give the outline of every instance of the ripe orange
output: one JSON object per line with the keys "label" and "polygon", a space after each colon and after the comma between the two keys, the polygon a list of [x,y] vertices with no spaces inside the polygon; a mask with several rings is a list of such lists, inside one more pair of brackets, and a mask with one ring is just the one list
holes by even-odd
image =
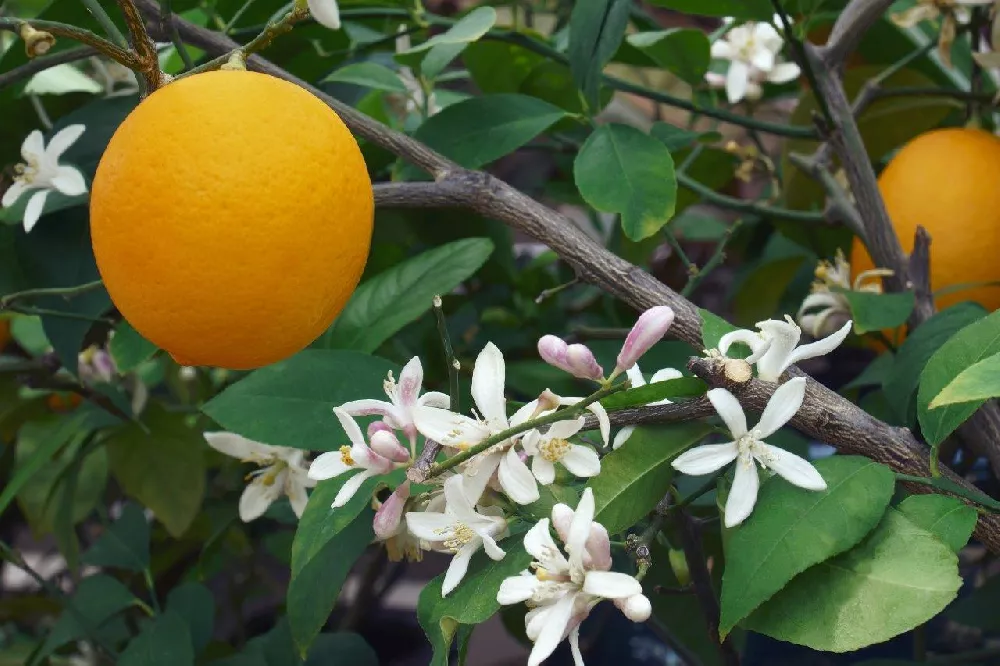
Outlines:
{"label": "ripe orange", "polygon": [[204,365],[247,370],[278,361],[303,349],[327,329],[352,294],[364,269],[371,241],[374,207],[372,186],[358,144],[338,116],[315,96],[289,82],[267,75],[243,71],[215,71],[171,82],[144,100],[117,129],[98,166],[91,193],[92,242],[100,273],[115,306],[141,334],[171,354],[181,365]]}
{"label": "ripe orange", "polygon": [[[879,177],[879,186],[895,230],[905,251],[911,252],[917,225],[923,225],[931,236],[930,257],[932,291],[963,284],[1000,280],[1000,172],[1000,138],[980,130],[964,129],[939,129],[918,136],[903,147],[893,158]],[[939,310],[967,299],[976,301],[991,311],[1000,307],[1000,287],[982,286],[940,296],[935,300]],[[873,267],[872,261],[861,243],[855,240],[850,265],[854,276]]]}
{"label": "ripe orange", "polygon": [[11,338],[11,328],[9,319],[5,318],[0,318],[0,352],[4,349]]}

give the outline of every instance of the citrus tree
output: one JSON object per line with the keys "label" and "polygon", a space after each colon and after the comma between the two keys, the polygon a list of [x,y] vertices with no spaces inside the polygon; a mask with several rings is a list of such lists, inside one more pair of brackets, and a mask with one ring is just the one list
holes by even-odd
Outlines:
{"label": "citrus tree", "polygon": [[[491,647],[475,649],[474,630],[497,616],[528,663],[841,663],[996,663],[995,555],[1000,554],[1000,317],[1000,140],[994,135],[997,55],[993,0],[602,0],[498,3],[353,0],[7,0],[0,4],[0,390],[0,663],[263,666],[394,663],[402,651],[424,663],[489,663]],[[383,613],[402,576],[427,571],[406,615],[424,634],[417,642]]]}

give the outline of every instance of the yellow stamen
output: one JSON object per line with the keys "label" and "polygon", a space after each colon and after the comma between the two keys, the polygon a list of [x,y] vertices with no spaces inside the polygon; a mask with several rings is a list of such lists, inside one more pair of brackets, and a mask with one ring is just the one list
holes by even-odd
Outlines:
{"label": "yellow stamen", "polygon": [[351,447],[345,445],[345,446],[340,447],[339,451],[341,455],[341,459],[344,464],[350,467],[354,467],[356,464],[351,455]]}

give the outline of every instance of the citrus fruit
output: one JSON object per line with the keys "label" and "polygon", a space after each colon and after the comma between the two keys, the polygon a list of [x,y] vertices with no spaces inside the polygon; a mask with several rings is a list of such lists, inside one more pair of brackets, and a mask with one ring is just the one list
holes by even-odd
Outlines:
{"label": "citrus fruit", "polygon": [[367,260],[373,225],[373,192],[365,163],[356,141],[335,112],[306,90],[276,77],[245,71],[218,71],[193,75],[165,85],[139,104],[116,130],[97,168],[91,194],[91,240],[100,274],[115,306],[139,333],[172,355],[179,364],[249,369],[279,361],[303,349],[327,329],[357,286]]}
{"label": "citrus fruit", "polygon": [[[895,155],[879,177],[879,187],[894,228],[906,253],[912,251],[917,225],[924,226],[931,238],[930,253],[931,289],[936,292],[949,287],[1000,280],[1000,161],[1000,138],[979,130],[954,128],[935,130],[915,137]],[[1000,307],[1000,287],[980,286],[938,296],[935,300],[939,310],[968,299],[976,301],[991,311]],[[862,243],[855,239],[851,260],[853,276],[874,266]]]}
{"label": "citrus fruit", "polygon": [[0,352],[4,349],[11,338],[11,328],[9,319],[5,318],[0,318]]}

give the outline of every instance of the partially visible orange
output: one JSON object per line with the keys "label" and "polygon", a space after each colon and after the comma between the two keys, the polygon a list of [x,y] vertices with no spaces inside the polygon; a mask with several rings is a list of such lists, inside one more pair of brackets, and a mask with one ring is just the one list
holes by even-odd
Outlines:
{"label": "partially visible orange", "polygon": [[10,320],[6,318],[0,318],[0,352],[4,349],[11,339],[11,327]]}
{"label": "partially visible orange", "polygon": [[116,130],[97,168],[91,195],[92,240],[100,274],[115,306],[142,335],[171,354],[180,364],[249,369],[279,361],[305,348],[327,329],[356,288],[367,260],[372,232],[374,206],[372,185],[358,144],[336,113],[311,93],[282,79],[246,71],[213,71],[170,82],[140,103]]}
{"label": "partially visible orange", "polygon": [[[912,251],[917,225],[923,226],[930,235],[931,288],[935,292],[958,284],[1000,281],[1000,138],[980,130],[951,128],[930,131],[911,140],[895,155],[879,177],[879,187],[895,230],[906,253]],[[974,300],[991,311],[1000,307],[1000,287],[981,286],[940,296],[935,300],[939,310],[966,300]],[[853,276],[874,266],[862,243],[856,239],[853,248],[851,262]]]}

